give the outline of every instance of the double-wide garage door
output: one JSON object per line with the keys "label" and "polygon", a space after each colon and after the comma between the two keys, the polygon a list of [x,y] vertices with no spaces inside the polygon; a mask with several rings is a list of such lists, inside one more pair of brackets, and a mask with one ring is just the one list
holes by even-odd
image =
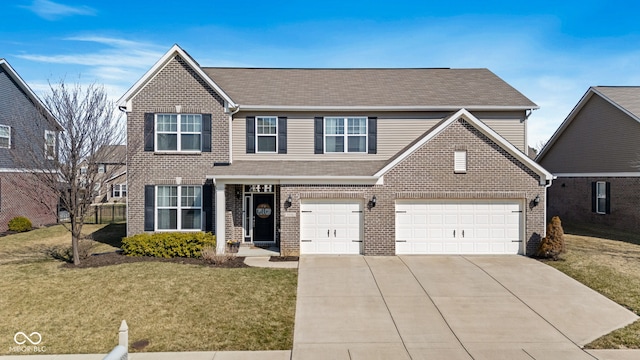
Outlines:
{"label": "double-wide garage door", "polygon": [[406,200],[396,202],[396,254],[518,254],[521,250],[523,217],[522,206],[518,200],[475,200],[471,201],[413,200]]}
{"label": "double-wide garage door", "polygon": [[343,200],[303,200],[301,204],[300,225],[300,254],[360,254],[362,241],[362,205],[359,201]]}

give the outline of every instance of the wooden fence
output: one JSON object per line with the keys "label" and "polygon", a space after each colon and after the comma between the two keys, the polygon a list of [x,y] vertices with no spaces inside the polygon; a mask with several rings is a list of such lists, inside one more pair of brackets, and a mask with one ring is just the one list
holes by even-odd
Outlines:
{"label": "wooden fence", "polygon": [[126,221],[126,204],[112,203],[107,203],[105,204],[99,204],[91,205],[91,209],[90,212],[86,218],[88,222],[92,222],[96,224],[102,224]]}

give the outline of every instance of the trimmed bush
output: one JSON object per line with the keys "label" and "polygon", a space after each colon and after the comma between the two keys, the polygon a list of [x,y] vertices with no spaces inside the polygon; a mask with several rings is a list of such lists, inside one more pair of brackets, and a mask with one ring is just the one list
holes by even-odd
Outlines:
{"label": "trimmed bush", "polygon": [[203,246],[216,246],[216,238],[212,233],[196,232],[189,232],[185,233],[177,232],[172,232],[168,233],[145,233],[123,238],[122,243],[122,248],[125,255],[134,256],[149,256],[167,258],[180,257],[201,258]]}
{"label": "trimmed bush", "polygon": [[559,255],[566,251],[564,239],[564,232],[562,227],[560,218],[558,216],[554,216],[551,220],[547,227],[547,236],[541,240],[540,245],[536,254],[537,257],[546,258],[557,260]]}
{"label": "trimmed bush", "polygon": [[20,216],[12,219],[8,222],[8,229],[9,231],[20,232],[24,232],[32,230],[32,224],[31,222],[28,218]]}

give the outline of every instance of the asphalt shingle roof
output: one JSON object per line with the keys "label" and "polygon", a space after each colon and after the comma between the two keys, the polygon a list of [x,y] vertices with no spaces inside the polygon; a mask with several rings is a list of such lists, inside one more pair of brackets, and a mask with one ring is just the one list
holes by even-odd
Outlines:
{"label": "asphalt shingle roof", "polygon": [[470,108],[477,107],[511,107],[534,108],[538,106],[488,69],[442,69],[416,68],[394,69],[301,69],[235,68],[203,67],[203,71],[215,82],[239,105],[268,106],[316,106],[320,107],[357,106],[397,107],[398,106]]}

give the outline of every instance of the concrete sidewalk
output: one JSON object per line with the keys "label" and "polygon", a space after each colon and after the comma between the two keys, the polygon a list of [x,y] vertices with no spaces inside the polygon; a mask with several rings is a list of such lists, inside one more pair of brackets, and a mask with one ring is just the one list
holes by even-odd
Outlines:
{"label": "concrete sidewalk", "polygon": [[[174,352],[152,353],[133,353],[129,354],[129,360],[289,360],[291,357],[291,351],[222,351],[220,352]],[[38,355],[6,356],[0,356],[1,360],[98,360],[102,360],[106,354],[78,354],[74,355],[68,354],[62,354],[60,355]]]}
{"label": "concrete sidewalk", "polygon": [[588,353],[579,348],[589,341],[636,320],[634,314],[555,270],[534,260],[518,256],[497,257],[429,256],[381,257],[344,256],[340,257],[303,257],[300,261],[293,359],[511,359],[562,359],[566,360],[593,359],[600,355],[612,359],[625,353]]}

